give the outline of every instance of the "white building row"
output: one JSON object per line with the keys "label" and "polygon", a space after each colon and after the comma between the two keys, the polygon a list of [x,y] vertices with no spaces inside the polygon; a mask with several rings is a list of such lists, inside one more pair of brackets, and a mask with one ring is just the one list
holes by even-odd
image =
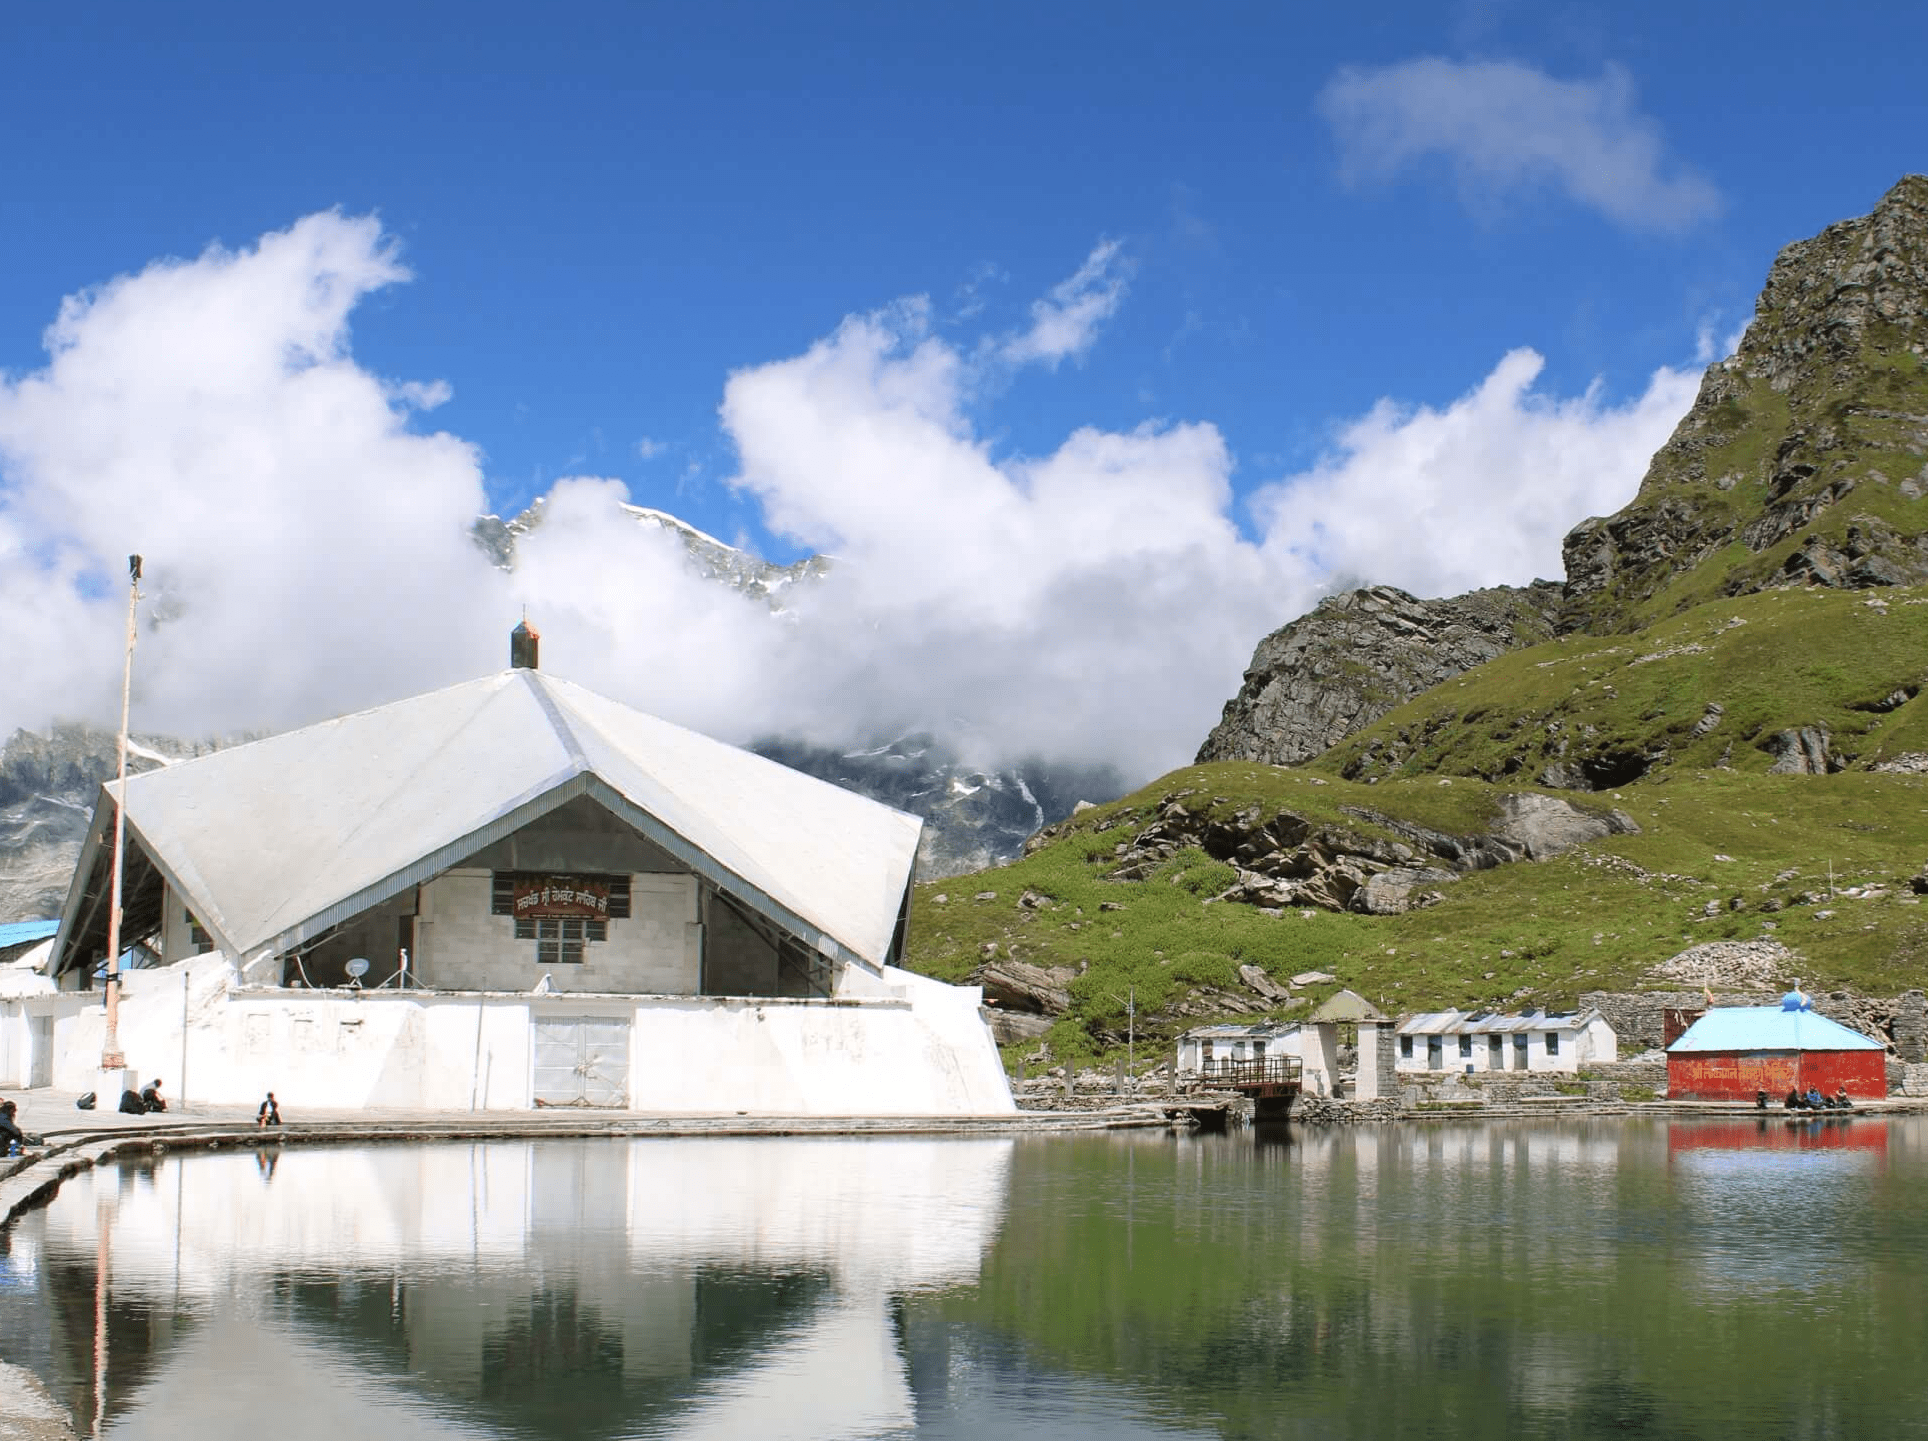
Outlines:
{"label": "white building row", "polygon": [[1369,1099],[1386,1093],[1375,1064],[1383,1026],[1392,1026],[1393,1074],[1518,1072],[1575,1074],[1584,1065],[1617,1060],[1617,1035],[1596,1009],[1574,1014],[1529,1013],[1512,1015],[1450,1011],[1410,1016],[1394,1025],[1350,991],[1340,993],[1302,1023],[1274,1022],[1216,1024],[1194,1028],[1180,1037],[1176,1062],[1180,1078],[1202,1079],[1232,1074],[1245,1062],[1286,1058],[1301,1067],[1304,1091],[1317,1096],[1338,1094],[1337,1026],[1348,1023],[1358,1027],[1360,1063],[1351,1098]]}
{"label": "white building row", "polygon": [[1451,1010],[1408,1017],[1394,1029],[1398,1047],[1395,1065],[1398,1072],[1464,1073],[1517,1072],[1575,1074],[1584,1065],[1617,1061],[1617,1035],[1596,1009],[1581,1012],[1505,1014]]}

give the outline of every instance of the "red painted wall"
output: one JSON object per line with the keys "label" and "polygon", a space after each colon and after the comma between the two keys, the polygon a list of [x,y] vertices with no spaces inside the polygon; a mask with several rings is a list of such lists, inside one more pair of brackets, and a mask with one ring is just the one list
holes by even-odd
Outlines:
{"label": "red painted wall", "polygon": [[1668,1149],[1671,1156],[1707,1151],[1807,1149],[1837,1149],[1886,1153],[1890,1128],[1881,1122],[1855,1124],[1850,1113],[1828,1115],[1797,1113],[1792,1119],[1776,1105],[1773,1115],[1756,1114],[1744,1120],[1713,1120],[1674,1118],[1668,1126]]}
{"label": "red painted wall", "polygon": [[1802,1053],[1713,1053],[1669,1054],[1668,1059],[1668,1098],[1753,1102],[1757,1089],[1765,1089],[1777,1105],[1792,1086],[1804,1091],[1814,1086],[1831,1098],[1843,1086],[1856,1101],[1886,1097],[1886,1057],[1883,1051],[1814,1051]]}

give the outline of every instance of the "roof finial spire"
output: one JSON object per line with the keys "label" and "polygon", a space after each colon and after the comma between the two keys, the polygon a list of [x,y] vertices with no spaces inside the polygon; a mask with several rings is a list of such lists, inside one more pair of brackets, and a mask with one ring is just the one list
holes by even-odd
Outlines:
{"label": "roof finial spire", "polygon": [[511,634],[510,660],[511,668],[538,669],[539,634],[528,624],[526,604],[524,605],[522,620]]}

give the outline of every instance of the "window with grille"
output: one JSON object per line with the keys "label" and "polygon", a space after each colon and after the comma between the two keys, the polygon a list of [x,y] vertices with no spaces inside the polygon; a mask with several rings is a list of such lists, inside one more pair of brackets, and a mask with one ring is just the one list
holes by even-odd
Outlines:
{"label": "window with grille", "polygon": [[517,922],[517,939],[534,939],[537,944],[536,962],[541,965],[584,963],[586,943],[606,939],[606,928],[603,923],[570,918],[540,918]]}
{"label": "window with grille", "polygon": [[576,938],[587,942],[600,943],[608,939],[607,923],[601,921],[568,919],[564,920],[525,918],[515,922],[515,939],[522,940],[560,939],[564,933],[555,929],[559,927],[575,927],[581,932]]}
{"label": "window with grille", "polygon": [[1546,1054],[1555,1055],[1559,1053],[1559,1038],[1557,1033],[1548,1032],[1546,1036]]}

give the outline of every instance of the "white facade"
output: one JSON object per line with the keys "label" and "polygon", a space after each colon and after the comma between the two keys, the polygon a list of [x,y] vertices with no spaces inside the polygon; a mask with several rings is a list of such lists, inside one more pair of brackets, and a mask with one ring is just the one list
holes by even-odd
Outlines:
{"label": "white facade", "polygon": [[1394,1066],[1399,1073],[1442,1074],[1526,1073],[1575,1074],[1585,1065],[1617,1060],[1617,1036],[1597,1010],[1565,1015],[1467,1013],[1451,1010],[1409,1017],[1395,1027],[1397,1051]]}
{"label": "white facade", "polygon": [[[949,986],[894,969],[833,999],[670,995],[311,990],[239,987],[225,959],[213,954],[172,966],[128,972],[120,1008],[120,1039],[130,1067],[142,1080],[161,1078],[175,1105],[252,1104],[271,1089],[287,1111],[358,1108],[506,1111],[531,1109],[541,1092],[537,1050],[538,1031],[597,1021],[596,1033],[618,1037],[613,1053],[599,1055],[588,1102],[657,1115],[730,1114],[822,1116],[995,1115],[1013,1110],[1002,1064],[988,1040],[976,990]],[[26,1086],[29,1057],[16,1043],[36,1015],[46,1018],[54,1062],[43,1083],[74,1091],[100,1089],[104,1011],[97,994],[53,993],[0,1002],[0,1082]]]}
{"label": "white facade", "polygon": [[[547,968],[553,989],[584,992],[631,992],[670,995],[696,993],[700,988],[701,931],[698,922],[698,885],[690,874],[630,874],[631,915],[608,926],[608,940],[584,945],[582,963]],[[522,990],[531,984],[529,943],[516,940],[513,916],[490,914],[491,870],[470,868],[449,871],[421,888],[414,930],[413,974],[424,986],[454,985],[481,990]]]}

